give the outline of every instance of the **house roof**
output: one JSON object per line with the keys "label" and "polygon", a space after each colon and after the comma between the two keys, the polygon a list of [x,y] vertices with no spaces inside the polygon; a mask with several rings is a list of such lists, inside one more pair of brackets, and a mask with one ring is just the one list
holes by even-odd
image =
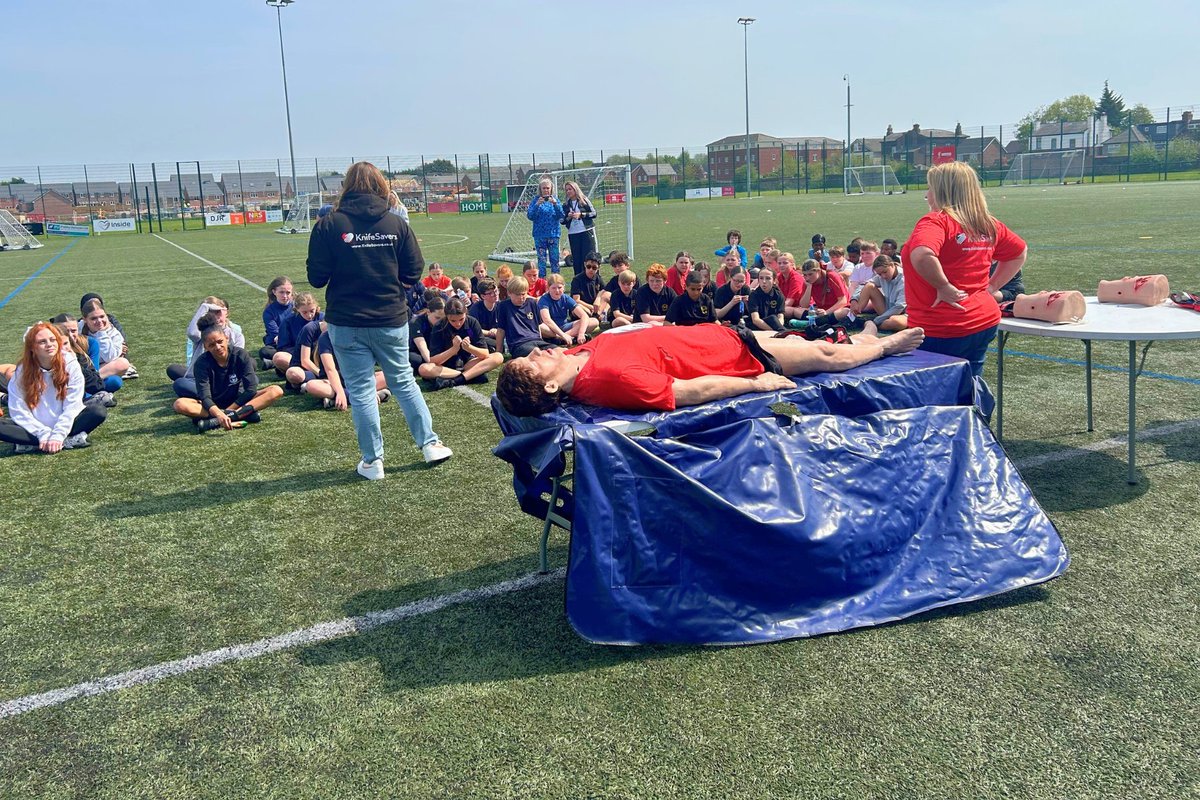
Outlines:
{"label": "house roof", "polygon": [[648,175],[653,175],[657,177],[674,177],[678,174],[669,163],[659,163],[648,163],[638,164],[634,166],[635,170],[640,169]]}
{"label": "house roof", "polygon": [[1150,140],[1134,125],[1131,130],[1125,130],[1111,136],[1102,143],[1104,145],[1114,144],[1118,145],[1131,142],[1135,143],[1146,143]]}
{"label": "house roof", "polygon": [[1037,125],[1033,132],[1032,136],[1048,136],[1059,135],[1063,133],[1083,133],[1090,130],[1090,121],[1068,121],[1062,122],[1054,121],[1052,122],[1042,122]]}
{"label": "house roof", "polygon": [[994,143],[999,146],[998,140],[992,136],[975,137],[959,139],[957,143],[957,151],[960,153],[979,153],[987,148],[990,144]]}
{"label": "house roof", "polygon": [[239,176],[238,172],[224,172],[221,180],[226,192],[259,191],[280,192],[280,178],[275,172],[242,172]]}

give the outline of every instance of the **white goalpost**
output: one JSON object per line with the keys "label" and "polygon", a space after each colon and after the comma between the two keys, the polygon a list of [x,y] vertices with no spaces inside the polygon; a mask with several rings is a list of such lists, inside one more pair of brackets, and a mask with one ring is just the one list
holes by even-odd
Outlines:
{"label": "white goalpost", "polygon": [[1002,185],[1009,186],[1031,185],[1035,183],[1050,184],[1082,183],[1086,160],[1086,149],[1022,153],[1016,155],[1002,181]]}
{"label": "white goalpost", "polygon": [[35,238],[8,210],[0,210],[0,250],[28,250],[43,247],[44,243]]}
{"label": "white goalpost", "polygon": [[881,194],[886,195],[904,193],[904,189],[897,179],[893,169],[890,165],[847,166],[844,170],[844,194],[849,195]]}
{"label": "white goalpost", "polygon": [[[614,250],[623,251],[633,259],[634,253],[631,178],[630,165],[622,164],[537,173],[530,174],[515,206],[489,259],[495,261],[518,263],[536,259],[531,221],[525,216],[531,202],[537,195],[540,181],[547,177],[554,183],[554,195],[563,203],[566,181],[576,181],[597,211],[594,230],[597,250],[603,256]],[[568,241],[565,227],[561,227],[560,248],[565,259]]]}
{"label": "white goalpost", "polygon": [[275,233],[288,234],[306,233],[310,232],[312,211],[314,207],[319,208],[322,196],[318,193],[304,193],[295,197],[283,224]]}

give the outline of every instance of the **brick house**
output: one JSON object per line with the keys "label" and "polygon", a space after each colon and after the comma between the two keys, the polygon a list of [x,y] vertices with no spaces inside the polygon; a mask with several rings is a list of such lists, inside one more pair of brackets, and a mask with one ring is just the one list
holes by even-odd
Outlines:
{"label": "brick house", "polygon": [[657,185],[660,179],[673,181],[677,180],[677,173],[669,163],[656,163],[636,164],[631,171],[631,182],[634,187],[640,186]]}

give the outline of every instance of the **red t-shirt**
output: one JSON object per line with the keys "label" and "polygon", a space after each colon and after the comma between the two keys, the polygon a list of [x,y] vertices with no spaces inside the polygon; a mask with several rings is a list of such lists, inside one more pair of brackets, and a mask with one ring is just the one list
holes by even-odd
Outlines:
{"label": "red t-shirt", "polygon": [[426,288],[435,288],[443,292],[449,289],[451,285],[451,279],[447,276],[443,274],[440,278],[435,280],[430,274],[422,278],[421,283]]}
{"label": "red t-shirt", "polygon": [[786,275],[781,269],[775,272],[775,282],[785,299],[797,298],[804,292],[805,284],[801,273],[794,269],[790,269]]}
{"label": "red t-shirt", "polygon": [[548,284],[546,279],[539,277],[533,282],[529,284],[528,291],[529,296],[535,298],[539,298],[548,291]]}
{"label": "red t-shirt", "polygon": [[978,333],[998,324],[1001,317],[999,307],[988,290],[990,264],[993,260],[1004,261],[1018,257],[1026,248],[1026,243],[1002,223],[996,220],[996,237],[994,242],[985,238],[970,239],[959,224],[944,211],[929,212],[917,222],[903,249],[902,262],[911,266],[912,251],[921,246],[929,247],[940,260],[947,280],[969,295],[960,303],[966,310],[962,312],[943,303],[933,307],[937,291],[914,269],[905,269],[905,289],[910,327],[922,327],[927,335],[938,338],[957,338]]}
{"label": "red t-shirt", "polygon": [[[835,271],[825,270],[825,279],[821,284],[813,286],[810,302],[815,304],[818,309],[828,309],[840,300],[849,296],[845,282],[841,275]],[[795,292],[790,296],[798,305],[801,301],[802,297],[808,286],[806,281],[801,277],[797,283]]]}
{"label": "red t-shirt", "polygon": [[675,291],[676,295],[681,295],[685,293],[685,288],[684,283],[685,277],[681,275],[678,269],[674,265],[667,270],[666,285]]}
{"label": "red t-shirt", "polygon": [[674,379],[690,379],[711,375],[753,377],[764,373],[764,368],[732,329],[717,324],[701,324],[693,326],[672,326],[617,333],[606,333],[583,345],[567,350],[568,355],[586,351],[591,354],[570,390],[571,397],[580,402],[622,410],[675,410]]}

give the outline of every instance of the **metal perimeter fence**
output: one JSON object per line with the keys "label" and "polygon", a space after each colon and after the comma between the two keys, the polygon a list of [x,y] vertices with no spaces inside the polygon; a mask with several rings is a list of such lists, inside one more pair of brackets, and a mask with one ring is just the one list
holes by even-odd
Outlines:
{"label": "metal perimeter fence", "polygon": [[[843,193],[846,166],[887,165],[901,189],[922,189],[929,166],[948,160],[966,161],[976,168],[985,186],[1025,183],[1106,182],[1200,178],[1200,120],[1194,119],[1196,105],[1151,111],[1154,121],[1140,120],[1115,129],[1097,115],[1085,121],[1045,121],[1028,125],[956,125],[951,129],[912,127],[874,137],[844,139],[736,134],[706,145],[517,153],[444,153],[302,158],[203,160],[117,164],[0,166],[0,210],[8,210],[36,232],[82,234],[104,230],[161,231],[164,227],[189,229],[282,222],[299,195],[307,195],[311,212],[340,193],[342,176],[353,162],[366,159],[383,169],[406,206],[415,213],[485,213],[509,211],[509,195],[535,173],[608,164],[631,164],[633,198],[689,201],[747,194]],[[1062,154],[1078,154],[1067,176],[1048,168],[1014,176],[1014,165],[1028,161],[1057,162]]]}

